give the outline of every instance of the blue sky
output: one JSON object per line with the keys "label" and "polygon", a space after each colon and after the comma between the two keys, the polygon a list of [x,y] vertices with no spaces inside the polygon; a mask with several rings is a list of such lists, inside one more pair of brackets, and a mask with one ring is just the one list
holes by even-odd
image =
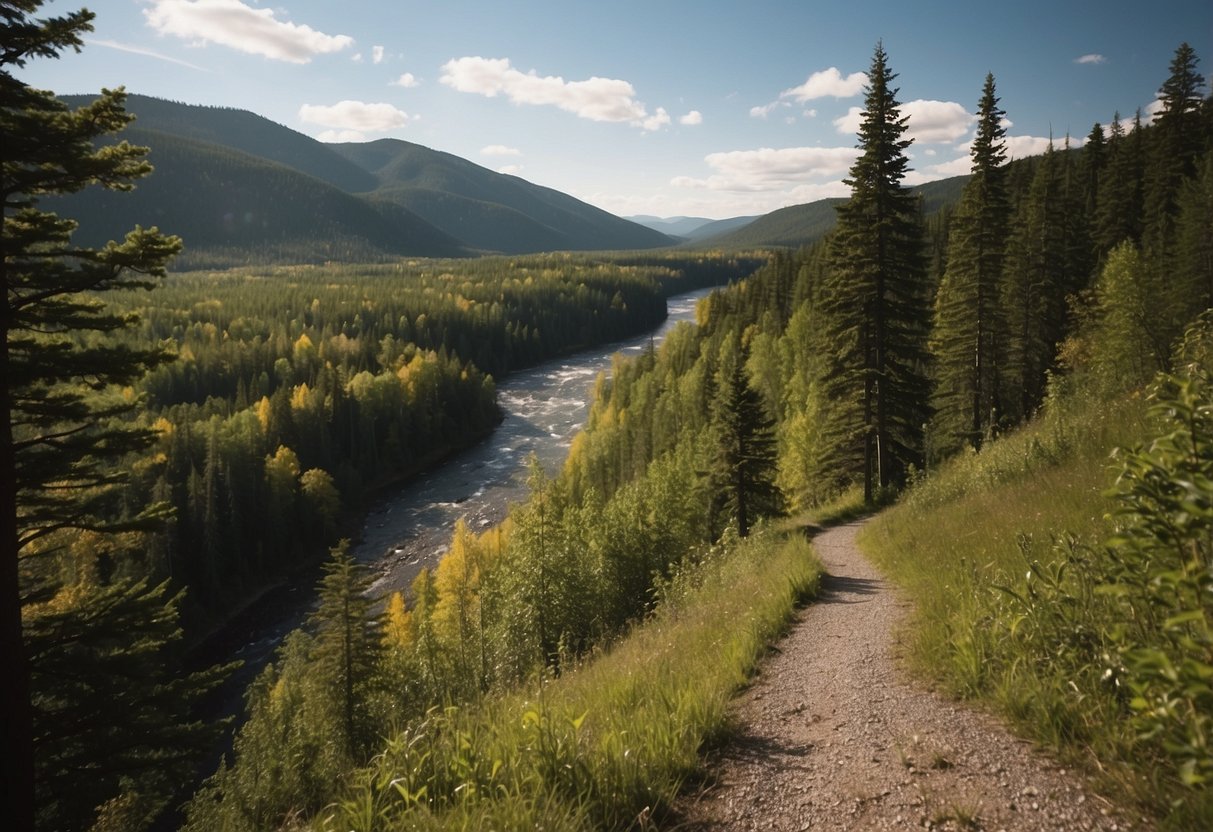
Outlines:
{"label": "blue sky", "polygon": [[[1185,40],[1195,48],[1205,78],[1213,68],[1213,4],[1207,0],[1139,2],[821,2],[634,0],[539,2],[448,0],[94,0],[95,30],[82,54],[32,62],[18,74],[28,83],[62,93],[93,93],[103,86],[180,101],[247,109],[322,140],[406,139],[551,187],[621,215],[734,217],[847,193],[841,181],[853,157],[862,82],[877,40],[884,42],[913,134],[913,182],[967,172],[973,112],[987,71],[994,74],[1015,156],[1041,151],[1049,136],[1083,138],[1095,123],[1150,108],[1176,47]],[[50,2],[40,15],[78,9],[80,2]]]}

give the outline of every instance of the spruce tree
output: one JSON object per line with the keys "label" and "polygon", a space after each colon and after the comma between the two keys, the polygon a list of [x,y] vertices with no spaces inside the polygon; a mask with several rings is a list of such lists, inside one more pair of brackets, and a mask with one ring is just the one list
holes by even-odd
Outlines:
{"label": "spruce tree", "polygon": [[324,565],[325,574],[318,587],[320,605],[310,620],[316,630],[310,660],[315,669],[330,683],[342,730],[344,752],[354,759],[360,759],[374,735],[365,706],[368,686],[373,675],[382,641],[378,619],[371,616],[373,600],[366,595],[371,582],[366,567],[358,563],[349,552],[349,541],[343,540],[330,550],[330,559]]}
{"label": "spruce tree", "polygon": [[987,75],[978,110],[978,126],[971,150],[971,174],[951,223],[946,269],[937,294],[932,347],[936,367],[932,448],[948,453],[966,444],[979,449],[984,436],[995,426],[1001,414],[1000,391],[1005,335],[1005,323],[1000,294],[1009,221],[1009,205],[1004,181],[1005,143],[1004,112],[998,106],[993,76]]}
{"label": "spruce tree", "polygon": [[[166,778],[178,767],[163,755],[181,753],[202,736],[189,729],[187,712],[206,683],[178,685],[165,678],[176,630],[176,607],[159,588],[120,582],[107,586],[115,571],[109,552],[85,552],[97,565],[94,581],[64,587],[58,568],[67,541],[80,531],[103,535],[152,528],[162,513],[157,506],[133,512],[121,505],[119,489],[128,475],[121,462],[154,440],[154,432],[133,426],[128,416],[138,403],[113,394],[115,384],[129,384],[168,357],[158,349],[132,349],[108,337],[134,323],[129,316],[110,313],[95,296],[114,289],[151,289],[182,242],[141,227],[100,249],[72,245],[74,222],[39,209],[39,199],[96,185],[122,191],[150,171],[144,148],[106,141],[128,123],[123,91],[104,91],[93,103],[72,111],[49,92],[32,89],[9,72],[33,60],[80,48],[93,16],[83,10],[43,19],[33,18],[41,0],[7,0],[0,5],[0,130],[5,146],[0,188],[4,201],[0,301],[0,649],[7,660],[0,705],[6,717],[1,776],[8,789],[6,828],[25,831],[38,825],[55,828],[88,822],[102,801],[107,822],[134,828],[146,820],[150,805],[166,798]],[[136,716],[120,710],[134,702],[155,702],[159,717],[124,735],[120,751],[107,729]],[[38,801],[34,795],[63,777],[91,777],[90,787]],[[119,751],[125,769],[113,778],[96,774]],[[144,614],[157,616],[142,629],[130,624]],[[137,537],[126,549],[141,547]]]}
{"label": "spruce tree", "polygon": [[1197,70],[1199,60],[1190,45],[1185,42],[1178,47],[1170,65],[1170,75],[1159,90],[1161,106],[1154,125],[1146,202],[1146,224],[1149,234],[1148,244],[1160,250],[1168,245],[1173,227],[1180,187],[1184,179],[1194,174],[1197,162],[1206,144],[1202,114],[1204,80]]}
{"label": "spruce tree", "polygon": [[816,468],[819,476],[839,485],[862,480],[866,502],[874,501],[876,489],[901,483],[911,465],[922,465],[924,428],[929,415],[929,386],[924,372],[929,319],[923,225],[916,197],[901,183],[908,170],[906,120],[901,114],[885,50],[878,44],[872,61],[859,134],[860,153],[846,181],[853,191],[849,200],[838,208],[838,222],[830,244],[828,274],[821,298],[823,374],[818,387],[823,405],[822,441]]}
{"label": "spruce tree", "polygon": [[775,483],[777,469],[774,424],[758,392],[751,387],[746,372],[746,350],[732,350],[722,365],[715,411],[717,444],[714,468],[715,487],[723,509],[736,520],[738,535],[744,538],[748,535],[756,518],[778,514],[782,508],[782,496]]}

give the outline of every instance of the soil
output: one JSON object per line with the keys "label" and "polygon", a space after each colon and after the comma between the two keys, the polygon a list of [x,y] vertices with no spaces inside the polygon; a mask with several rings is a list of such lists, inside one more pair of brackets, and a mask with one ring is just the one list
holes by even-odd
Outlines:
{"label": "soil", "polygon": [[1091,789],[1080,774],[1061,765],[991,717],[931,691],[901,668],[899,634],[910,606],[855,546],[858,523],[826,530],[813,541],[827,572],[819,598],[801,611],[790,633],[777,645],[750,687],[734,702],[735,735],[709,758],[704,783],[675,807],[679,830],[879,830],[919,828],[981,830],[1121,830],[1150,828],[1148,821],[1129,817]]}

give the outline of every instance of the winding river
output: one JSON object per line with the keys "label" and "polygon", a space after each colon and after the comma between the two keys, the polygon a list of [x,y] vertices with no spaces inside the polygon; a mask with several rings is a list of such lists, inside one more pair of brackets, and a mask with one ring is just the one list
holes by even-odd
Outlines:
{"label": "winding river", "polygon": [[[435,567],[447,547],[456,521],[462,516],[473,530],[481,530],[504,519],[511,503],[524,499],[527,461],[533,452],[547,473],[554,474],[565,459],[569,446],[586,419],[590,392],[598,372],[609,371],[613,354],[634,355],[662,339],[678,322],[694,320],[696,303],[713,289],[704,289],[669,298],[667,321],[650,333],[558,359],[510,375],[498,388],[498,399],[506,417],[487,439],[451,457],[443,464],[379,498],[370,508],[354,552],[376,575],[371,591],[380,597],[394,590],[406,590],[423,567]],[[239,713],[240,701],[235,698],[270,659],[285,636],[304,622],[316,596],[310,585],[318,575],[302,575],[293,585],[274,590],[227,628],[219,642],[206,651],[209,661],[243,660],[244,665],[224,687],[231,692],[225,713]]]}

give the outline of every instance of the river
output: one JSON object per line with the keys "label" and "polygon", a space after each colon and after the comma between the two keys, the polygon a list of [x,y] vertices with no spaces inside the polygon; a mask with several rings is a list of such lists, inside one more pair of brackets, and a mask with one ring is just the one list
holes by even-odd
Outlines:
{"label": "river", "polygon": [[[713,290],[703,289],[667,299],[668,319],[653,332],[548,362],[510,375],[498,387],[498,400],[506,415],[490,436],[413,480],[379,497],[367,515],[353,554],[375,574],[372,592],[379,597],[396,590],[406,590],[423,567],[435,567],[447,547],[456,521],[462,516],[473,530],[482,530],[504,519],[511,503],[524,499],[527,461],[533,452],[549,475],[559,470],[574,436],[585,423],[590,392],[598,372],[609,371],[614,354],[635,355],[660,340],[679,322],[694,321],[697,302]],[[307,573],[293,585],[272,591],[230,625],[206,651],[206,661],[242,660],[244,665],[227,684],[225,714],[238,713],[241,703],[236,697],[269,660],[285,636],[303,623],[316,597],[308,581],[314,583],[319,573]]]}

